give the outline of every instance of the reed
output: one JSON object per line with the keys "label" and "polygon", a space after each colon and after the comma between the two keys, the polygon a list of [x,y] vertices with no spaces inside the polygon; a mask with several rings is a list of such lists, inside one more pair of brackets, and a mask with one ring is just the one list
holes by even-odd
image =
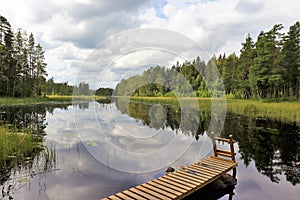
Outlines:
{"label": "reed", "polygon": [[129,101],[135,101],[152,104],[165,104],[179,106],[199,106],[200,109],[208,109],[211,107],[212,103],[211,99],[209,98],[203,98],[183,97],[178,98],[174,97],[116,97],[119,98],[127,98],[131,100]]}
{"label": "reed", "polygon": [[110,97],[102,96],[74,96],[58,95],[50,95],[46,97],[48,98],[52,101],[65,101],[80,100],[80,101],[84,100],[88,101],[99,100],[104,100],[109,98]]}
{"label": "reed", "polygon": [[21,98],[5,97],[1,97],[0,100],[0,106],[13,105],[23,105],[34,104],[36,103],[49,101],[49,99],[44,97],[35,97]]}
{"label": "reed", "polygon": [[298,101],[284,102],[266,102],[255,100],[246,100],[228,99],[227,102],[227,110],[237,114],[245,115],[250,117],[254,117],[269,118],[283,121],[288,122],[296,122],[300,125],[300,102]]}
{"label": "reed", "polygon": [[37,163],[39,163],[39,171],[42,172],[48,171],[51,170],[56,169],[56,162],[57,160],[56,149],[54,145],[45,145],[44,144],[43,149],[36,157]]}
{"label": "reed", "polygon": [[27,159],[32,158],[32,154],[38,153],[41,147],[35,142],[31,134],[20,132],[18,132],[11,130],[4,126],[0,126],[0,147],[1,151],[0,156],[0,166],[3,170],[4,167],[8,167],[12,165],[20,163]]}
{"label": "reed", "polygon": [[[290,123],[290,122],[300,124],[300,101],[291,101],[275,102],[271,102],[255,100],[226,99],[222,99],[214,98],[216,99],[206,98],[197,98],[199,105],[199,108],[203,110],[206,109],[211,109],[213,104],[217,109],[219,105],[223,106],[226,100],[226,110],[235,114],[238,114],[250,117],[263,118],[268,118],[282,121]],[[168,104],[175,105],[179,105],[179,99],[181,103],[183,102],[188,104],[191,100],[195,100],[196,98],[189,98],[161,97],[120,97],[123,98],[130,98],[131,101],[137,101],[145,103]]]}
{"label": "reed", "polygon": [[19,105],[27,105],[41,103],[46,103],[55,101],[56,102],[62,102],[76,100],[84,101],[103,100],[110,98],[111,97],[99,96],[71,96],[53,95],[49,95],[51,96],[41,97],[32,97],[22,98],[4,97],[0,97],[0,106]]}

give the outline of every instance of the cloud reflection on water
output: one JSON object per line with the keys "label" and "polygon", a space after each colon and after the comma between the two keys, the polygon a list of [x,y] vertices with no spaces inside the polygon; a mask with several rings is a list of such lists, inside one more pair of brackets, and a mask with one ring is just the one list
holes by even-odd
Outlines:
{"label": "cloud reflection on water", "polygon": [[177,160],[190,148],[195,145],[199,148],[198,151],[190,152],[190,156],[199,158],[199,150],[203,141],[201,139],[196,142],[194,138],[180,133],[175,134],[170,128],[156,129],[145,126],[138,126],[138,121],[125,115],[118,111],[114,104],[105,107],[96,103],[89,105],[93,108],[83,112],[76,109],[73,110],[78,133],[81,140],[84,144],[88,142],[93,142],[95,145],[87,145],[86,148],[96,159],[112,168],[123,171],[136,173],[139,172],[147,172],[162,169],[167,167]]}

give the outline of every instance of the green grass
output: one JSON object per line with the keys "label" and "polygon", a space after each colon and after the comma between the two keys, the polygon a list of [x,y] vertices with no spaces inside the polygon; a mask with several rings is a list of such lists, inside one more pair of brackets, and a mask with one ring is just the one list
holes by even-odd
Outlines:
{"label": "green grass", "polygon": [[52,101],[59,102],[76,100],[84,100],[88,101],[97,100],[103,100],[108,98],[109,97],[95,96],[70,96],[52,95],[54,96],[40,97],[34,97],[22,98],[4,97],[0,97],[0,106],[17,105],[25,105],[41,103],[54,102]]}
{"label": "green grass", "polygon": [[195,104],[194,104],[198,99],[198,104],[200,109],[209,109],[211,106],[212,102],[210,98],[202,98],[184,97],[179,98],[173,97],[116,97],[119,98],[130,98],[130,101],[138,101],[140,102],[153,104],[153,103],[157,104],[161,104],[178,105],[186,105],[195,106]]}
{"label": "green grass", "polygon": [[74,96],[58,95],[50,95],[46,97],[48,98],[52,101],[64,101],[81,100],[85,100],[89,101],[96,100],[103,100],[108,98],[110,97],[100,96]]}
{"label": "green grass", "polygon": [[[242,115],[250,117],[254,117],[267,118],[284,121],[285,122],[295,122],[300,125],[300,101],[292,101],[274,102],[270,102],[255,100],[246,100],[230,99],[226,99],[226,106],[227,110],[233,113]],[[178,99],[174,97],[131,97],[130,100],[135,101],[140,101],[146,103],[154,103],[171,104],[178,105]],[[224,99],[213,99],[214,103],[211,98],[197,98],[198,100],[200,109],[210,109],[212,104],[219,101],[224,103]],[[182,98],[183,102],[188,102],[191,100],[195,100],[195,98]],[[218,102],[214,105],[218,106]],[[128,97],[120,97],[123,98],[130,98]]]}
{"label": "green grass", "polygon": [[11,105],[25,105],[38,103],[43,102],[49,101],[49,99],[48,98],[40,97],[35,97],[21,98],[5,97],[1,97],[0,100],[0,106]]}
{"label": "green grass", "polygon": [[234,113],[239,114],[245,115],[251,117],[258,117],[275,119],[287,122],[294,122],[294,121],[300,124],[300,101],[282,102],[266,102],[255,100],[245,100],[227,99],[227,110],[228,110]]}
{"label": "green grass", "polygon": [[27,133],[13,131],[4,126],[0,126],[0,147],[1,151],[0,156],[0,166],[2,169],[6,167],[9,167],[23,162],[23,161],[32,159],[34,154],[38,153],[41,149],[41,146],[36,142],[34,140],[31,134]]}
{"label": "green grass", "polygon": [[[249,100],[227,99],[227,110],[232,112],[236,114],[240,114],[245,115],[251,117],[262,117],[280,120],[288,122],[295,122],[300,123],[300,101],[268,102],[261,101],[255,100]],[[0,106],[11,105],[24,105],[40,103],[45,103],[53,101],[72,101],[73,99],[78,100],[103,100],[109,97],[91,96],[63,96],[55,95],[53,96],[41,97],[19,98],[0,98]],[[148,102],[151,103],[172,104],[179,105],[179,99],[172,97],[117,97],[120,98],[130,98],[131,101],[140,101],[146,103]],[[211,104],[211,98],[198,98],[200,109],[210,108]],[[186,97],[188,98],[181,98],[182,102],[188,102],[191,100],[195,100],[195,98]]]}

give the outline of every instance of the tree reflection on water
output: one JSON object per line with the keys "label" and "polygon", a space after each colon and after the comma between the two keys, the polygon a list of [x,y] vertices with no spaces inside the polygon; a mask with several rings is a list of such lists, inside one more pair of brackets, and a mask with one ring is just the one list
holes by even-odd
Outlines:
{"label": "tree reflection on water", "polygon": [[[50,145],[43,145],[43,138],[46,134],[44,129],[47,127],[46,116],[47,113],[52,114],[54,109],[58,108],[66,110],[70,103],[63,104],[42,104],[26,106],[10,106],[0,107],[0,124],[7,127],[15,132],[27,132],[32,135],[34,148],[32,146],[32,152],[28,152],[20,158],[15,156],[8,156],[8,159],[0,159],[5,160],[5,164],[0,162],[0,175],[1,195],[3,199],[13,199],[13,193],[25,186],[34,176],[57,170],[56,165],[56,151],[54,146]],[[41,188],[43,188],[43,180],[39,179]],[[85,108],[87,104],[81,105],[77,105]],[[0,145],[11,145],[4,143]]]}
{"label": "tree reflection on water", "polygon": [[[269,119],[255,118],[251,118],[231,113],[227,113],[225,123],[222,132],[222,137],[228,137],[231,133],[238,143],[239,149],[239,153],[246,167],[249,166],[250,162],[254,161],[257,169],[260,173],[268,177],[272,182],[279,183],[280,180],[279,175],[285,175],[287,181],[293,185],[300,184],[300,127],[295,123],[288,123]],[[122,114],[126,114],[147,126],[157,129],[171,128],[175,132],[180,132],[191,135],[197,140],[208,128],[211,118],[211,114],[210,110],[200,110],[200,113],[192,108],[188,112],[184,112],[185,116],[181,116],[180,107],[178,103],[170,104],[161,104],[154,107],[151,103],[131,102],[127,105],[121,100],[116,99],[116,105]],[[162,118],[166,123],[159,123]],[[185,124],[180,120],[186,120]],[[158,110],[153,114],[154,109]]]}
{"label": "tree reflection on water", "polygon": [[[237,160],[239,160],[242,168],[242,163],[250,168],[255,164],[255,168],[262,174],[269,178],[273,183],[280,183],[284,177],[291,185],[299,185],[300,179],[300,169],[299,165],[300,161],[300,136],[299,124],[293,123],[287,123],[268,119],[258,118],[250,118],[243,116],[233,114],[228,112],[226,118],[222,132],[222,137],[228,137],[229,134],[233,134],[239,149]],[[191,107],[186,112],[182,112],[178,102],[167,102],[144,103],[133,101],[126,104],[120,100],[111,101],[107,100],[104,102],[99,101],[99,107],[104,107],[108,110],[118,108],[118,116],[131,117],[133,124],[137,121],[137,125],[141,124],[155,130],[164,129],[173,130],[175,134],[183,134],[193,137],[197,140],[208,130],[211,118],[211,113],[210,109],[202,108],[198,110]],[[47,144],[48,150],[38,152],[36,155],[12,166],[1,169],[1,191],[4,199],[12,198],[15,191],[29,184],[31,179],[38,180],[38,190],[46,190],[46,177],[54,170],[58,170],[64,166],[69,166],[64,163],[59,165],[56,160],[58,149],[53,146]],[[65,110],[69,112],[74,108],[86,111],[91,111],[90,104],[82,102],[75,103],[70,110],[71,103],[65,104],[0,107],[0,120],[1,124],[11,124],[12,127],[23,129],[30,129],[34,135],[44,138],[46,133],[45,129],[48,125],[46,120],[46,116],[66,114],[66,112],[54,112],[54,109]],[[69,126],[67,129],[61,132],[54,130],[53,137],[60,139],[71,130]],[[53,178],[53,186],[62,179],[55,179],[51,176],[51,181]],[[129,178],[125,179],[124,190],[128,185]],[[100,183],[104,185],[108,183],[107,177]],[[52,126],[61,128],[67,120],[59,126],[53,123]],[[88,175],[84,180],[90,182],[90,178]],[[112,184],[115,179],[112,179],[110,183]],[[239,182],[238,186],[245,183]],[[198,197],[203,197],[200,192]],[[83,179],[80,176],[77,181]],[[86,113],[89,117],[91,113]],[[58,121],[63,116],[59,116]],[[98,177],[95,182],[99,182]]]}
{"label": "tree reflection on water", "polygon": [[[198,110],[194,108],[189,108],[187,107],[185,112],[181,112],[181,107],[177,104],[170,105],[172,104],[146,104],[139,102],[130,102],[128,106],[121,98],[116,101],[117,110],[118,108],[122,114],[126,114],[131,117],[135,118],[136,120],[141,121],[143,125],[146,125],[157,130],[160,129],[171,128],[174,132],[178,133],[179,129],[183,134],[194,136],[196,139],[201,135],[208,129],[210,121],[210,110]],[[182,114],[185,115],[187,116],[182,116]],[[197,126],[194,125],[197,124]]]}
{"label": "tree reflection on water", "polygon": [[267,119],[253,118],[247,118],[230,114],[227,117],[227,124],[226,122],[223,132],[226,137],[229,133],[233,134],[239,145],[239,152],[243,161],[246,166],[253,160],[258,171],[270,178],[271,181],[277,183],[280,181],[279,175],[284,174],[286,178],[292,185],[296,185],[300,183],[300,127],[293,123],[288,124],[284,122]]}

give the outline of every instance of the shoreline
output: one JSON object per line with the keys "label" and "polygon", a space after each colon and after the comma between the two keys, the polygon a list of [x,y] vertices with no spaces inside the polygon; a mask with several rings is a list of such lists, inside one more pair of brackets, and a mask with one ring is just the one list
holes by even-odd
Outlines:
{"label": "shoreline", "polygon": [[300,101],[291,101],[269,102],[266,100],[238,99],[220,98],[210,98],[188,97],[183,97],[179,98],[173,97],[140,97],[118,96],[107,97],[103,96],[68,96],[52,95],[54,96],[38,97],[19,98],[5,97],[0,97],[0,106],[7,106],[30,105],[39,104],[71,102],[74,100],[86,101],[103,100],[107,100],[112,98],[121,99],[127,99],[135,101],[142,101],[152,103],[160,103],[167,102],[171,104],[179,100],[189,101],[190,100],[197,100],[202,107],[209,108],[212,100],[220,100],[226,102],[226,110],[233,113],[243,115],[250,117],[263,118],[269,118],[277,120],[281,120],[287,122],[295,122],[300,125]]}
{"label": "shoreline", "polygon": [[99,96],[68,96],[52,95],[54,96],[38,97],[26,97],[22,98],[12,97],[0,97],[0,106],[4,106],[31,105],[44,103],[63,102],[71,102],[74,100],[84,100],[88,101],[93,100],[103,100],[108,98],[109,97]]}
{"label": "shoreline", "polygon": [[281,120],[285,122],[296,122],[299,126],[300,122],[300,101],[291,101],[269,102],[266,100],[241,99],[217,98],[210,98],[188,97],[177,98],[175,97],[127,97],[121,96],[123,97],[114,97],[112,98],[128,99],[132,100],[137,101],[151,102],[152,101],[156,103],[159,102],[165,102],[163,101],[169,102],[181,99],[182,100],[198,100],[199,104],[201,108],[209,106],[212,100],[221,100],[226,102],[226,111],[231,112],[235,114],[243,115],[248,117],[263,118],[268,118],[276,120]]}

